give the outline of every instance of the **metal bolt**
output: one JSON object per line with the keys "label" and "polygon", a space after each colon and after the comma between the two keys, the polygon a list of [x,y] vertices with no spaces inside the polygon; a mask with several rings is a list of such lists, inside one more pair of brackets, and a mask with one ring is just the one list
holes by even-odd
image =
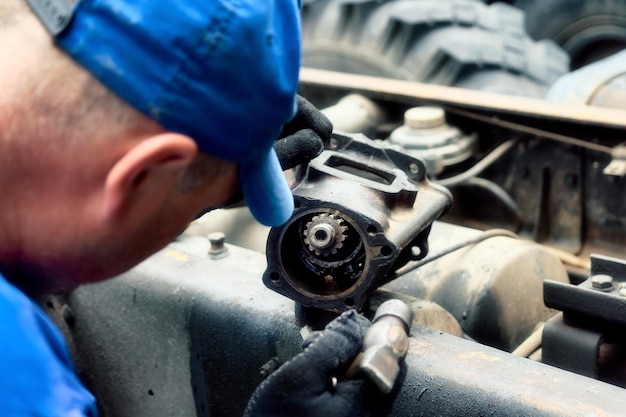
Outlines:
{"label": "metal bolt", "polygon": [[217,259],[224,257],[228,255],[228,249],[225,245],[225,234],[221,232],[215,232],[208,235],[208,241],[209,239],[210,247],[208,253],[212,258]]}
{"label": "metal bolt", "polygon": [[599,274],[591,277],[591,282],[592,288],[603,291],[607,291],[612,290],[613,286],[613,278],[609,275],[603,274]]}

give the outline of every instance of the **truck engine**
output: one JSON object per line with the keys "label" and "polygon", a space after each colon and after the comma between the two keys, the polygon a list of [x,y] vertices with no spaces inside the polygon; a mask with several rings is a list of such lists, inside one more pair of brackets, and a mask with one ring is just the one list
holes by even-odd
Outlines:
{"label": "truck engine", "polygon": [[[39,301],[65,333],[81,377],[98,398],[103,416],[240,416],[257,384],[300,351],[304,333],[320,328],[343,310],[358,309],[371,319],[386,300],[401,300],[411,311],[408,347],[393,388],[396,395],[392,416],[620,416],[626,414],[626,193],[626,111],[622,100],[626,76],[626,55],[618,53],[569,73],[567,54],[555,44],[513,37],[522,13],[508,5],[469,1],[305,1],[303,10],[304,56],[300,93],[329,116],[335,131],[319,157],[286,173],[292,182],[296,210],[285,226],[269,229],[254,224],[245,208],[221,210],[198,219],[169,246],[130,271],[110,281],[80,287],[69,295],[44,297]],[[504,20],[513,28],[502,39],[504,61],[494,65],[494,48],[465,50],[455,42],[477,27],[492,37]],[[525,62],[505,53],[524,45]],[[433,66],[407,74],[426,60]],[[402,53],[414,59],[394,62]],[[376,50],[379,55],[363,55],[361,50]]]}

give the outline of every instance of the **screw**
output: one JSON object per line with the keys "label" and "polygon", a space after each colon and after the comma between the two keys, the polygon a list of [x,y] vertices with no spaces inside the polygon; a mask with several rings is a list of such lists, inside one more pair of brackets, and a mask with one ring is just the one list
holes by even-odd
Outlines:
{"label": "screw", "polygon": [[599,274],[591,277],[591,282],[592,288],[603,291],[609,291],[613,289],[613,278],[609,275],[603,274]]}
{"label": "screw", "polygon": [[208,253],[213,259],[217,259],[222,258],[228,255],[228,249],[225,245],[225,234],[221,232],[215,232],[208,235],[208,239],[210,244],[210,247]]}

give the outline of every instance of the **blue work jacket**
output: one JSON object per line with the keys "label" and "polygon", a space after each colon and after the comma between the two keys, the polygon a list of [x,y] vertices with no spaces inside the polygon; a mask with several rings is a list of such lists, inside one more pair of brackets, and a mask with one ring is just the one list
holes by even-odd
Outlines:
{"label": "blue work jacket", "polygon": [[97,416],[97,411],[93,395],[83,386],[75,372],[67,346],[60,332],[46,315],[33,301],[11,284],[0,273],[0,416],[4,417],[49,416],[62,417]]}

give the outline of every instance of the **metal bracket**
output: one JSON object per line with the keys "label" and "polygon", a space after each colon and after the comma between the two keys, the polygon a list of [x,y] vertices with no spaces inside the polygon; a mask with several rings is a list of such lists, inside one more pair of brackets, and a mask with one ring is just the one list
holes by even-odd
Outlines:
{"label": "metal bracket", "polygon": [[[602,344],[609,341],[623,346],[625,340],[621,336],[626,329],[626,298],[623,291],[626,286],[626,261],[597,255],[591,255],[591,276],[579,285],[566,284],[548,280],[544,281],[544,301],[546,306],[564,311],[548,321],[545,326],[542,338],[542,362],[584,375],[609,381],[601,376],[603,370],[600,361],[600,349]],[[624,385],[624,379],[611,379],[613,383]]]}
{"label": "metal bracket", "polygon": [[602,334],[594,331],[573,326],[566,324],[562,312],[546,322],[542,336],[542,362],[554,366],[583,375],[596,378],[598,373],[598,355],[602,338]]}

